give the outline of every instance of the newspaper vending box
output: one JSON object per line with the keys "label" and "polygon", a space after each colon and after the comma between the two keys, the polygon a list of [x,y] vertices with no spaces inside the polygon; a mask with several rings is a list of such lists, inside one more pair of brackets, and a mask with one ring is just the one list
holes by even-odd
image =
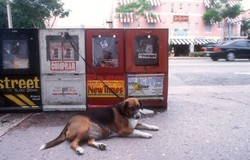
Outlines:
{"label": "newspaper vending box", "polygon": [[125,39],[126,61],[126,78],[127,84],[126,93],[126,97],[136,97],[143,101],[142,102],[144,106],[167,106],[168,80],[168,29],[126,29],[125,32],[126,41]]}
{"label": "newspaper vending box", "polygon": [[51,111],[58,110],[62,111],[85,110],[86,108],[86,83],[85,64],[84,60],[79,57],[85,58],[85,37],[83,29],[46,29],[44,30],[40,30],[39,38],[40,42],[40,49],[41,67],[43,107],[44,111]]}
{"label": "newspaper vending box", "polygon": [[29,111],[27,110],[35,111],[42,110],[41,98],[40,75],[39,55],[38,38],[38,30],[34,29],[0,29],[0,111]]}
{"label": "newspaper vending box", "polygon": [[[87,71],[87,98],[88,108],[95,108],[106,107],[114,104],[118,102],[125,97],[125,77],[124,70],[125,72],[124,57],[124,29],[86,29],[86,55],[88,64]],[[110,89],[118,95],[121,99],[117,98],[110,90]],[[102,81],[109,87],[107,87],[100,81]]]}

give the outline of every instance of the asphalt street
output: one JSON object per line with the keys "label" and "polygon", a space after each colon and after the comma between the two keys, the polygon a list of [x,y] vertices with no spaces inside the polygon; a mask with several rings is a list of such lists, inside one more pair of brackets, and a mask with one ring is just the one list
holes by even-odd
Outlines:
{"label": "asphalt street", "polygon": [[169,88],[168,109],[160,108],[153,108],[155,114],[144,115],[141,121],[149,124],[153,124],[160,127],[160,131],[145,131],[154,135],[151,139],[133,138],[115,138],[99,141],[106,144],[109,148],[105,151],[100,151],[83,143],[84,155],[77,155],[69,146],[69,142],[65,142],[50,149],[39,151],[40,145],[57,137],[70,117],[78,113],[76,112],[49,112],[22,114],[0,114],[0,160],[75,160],[79,159],[94,160],[202,160],[250,160],[250,89],[250,61],[246,60],[237,60],[234,62],[221,61],[215,62],[207,58],[199,58],[195,59],[183,58],[171,58],[169,61]]}

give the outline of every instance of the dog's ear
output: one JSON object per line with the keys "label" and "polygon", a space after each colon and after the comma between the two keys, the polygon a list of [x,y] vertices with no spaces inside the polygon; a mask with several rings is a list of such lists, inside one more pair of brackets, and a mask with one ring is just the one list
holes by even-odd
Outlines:
{"label": "dog's ear", "polygon": [[128,106],[128,102],[126,101],[122,101],[124,102],[120,102],[122,103],[120,104],[122,112],[124,112],[125,108],[129,107]]}
{"label": "dog's ear", "polygon": [[140,109],[143,109],[143,105],[141,100],[138,100],[140,105]]}

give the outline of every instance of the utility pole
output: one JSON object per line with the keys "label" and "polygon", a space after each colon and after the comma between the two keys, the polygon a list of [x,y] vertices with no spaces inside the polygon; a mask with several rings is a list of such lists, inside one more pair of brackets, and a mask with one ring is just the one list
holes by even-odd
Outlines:
{"label": "utility pole", "polygon": [[9,0],[7,0],[7,12],[8,24],[8,28],[13,28],[12,17],[10,4]]}
{"label": "utility pole", "polygon": [[228,38],[229,42],[231,39],[232,27],[232,23],[230,21],[228,24]]}

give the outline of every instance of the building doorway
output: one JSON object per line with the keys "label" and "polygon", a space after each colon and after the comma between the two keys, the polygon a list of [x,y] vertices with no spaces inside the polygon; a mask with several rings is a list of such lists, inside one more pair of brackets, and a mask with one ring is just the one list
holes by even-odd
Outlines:
{"label": "building doorway", "polygon": [[174,45],[171,47],[174,47],[174,53],[176,54],[174,54],[176,57],[181,56],[188,56],[190,51],[190,46],[188,45]]}

